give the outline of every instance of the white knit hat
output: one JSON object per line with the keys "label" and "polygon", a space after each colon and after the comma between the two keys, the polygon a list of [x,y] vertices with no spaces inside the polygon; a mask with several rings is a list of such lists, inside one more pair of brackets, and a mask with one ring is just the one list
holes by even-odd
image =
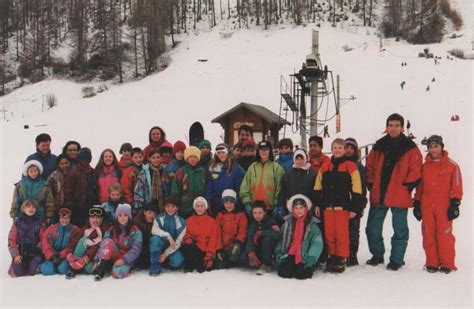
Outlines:
{"label": "white knit hat", "polygon": [[234,204],[237,200],[237,194],[234,190],[230,189],[227,189],[223,191],[222,196],[222,200],[227,199],[233,199]]}
{"label": "white knit hat", "polygon": [[208,203],[206,199],[204,197],[200,196],[198,197],[196,197],[193,202],[193,209],[196,210],[196,206],[198,202],[200,202],[204,203],[206,211],[207,211],[208,207]]}
{"label": "white knit hat", "polygon": [[23,176],[28,176],[27,172],[28,170],[31,166],[35,166],[37,167],[39,171],[39,175],[41,175],[43,172],[43,167],[41,163],[39,161],[35,160],[30,160],[26,162],[23,167]]}
{"label": "white knit hat", "polygon": [[299,200],[303,200],[306,205],[306,206],[308,209],[308,211],[310,211],[312,207],[312,203],[308,197],[302,194],[295,194],[297,195],[293,195],[288,201],[287,204],[287,208],[290,213],[292,212],[292,208],[294,203],[296,202],[297,203],[301,201]]}

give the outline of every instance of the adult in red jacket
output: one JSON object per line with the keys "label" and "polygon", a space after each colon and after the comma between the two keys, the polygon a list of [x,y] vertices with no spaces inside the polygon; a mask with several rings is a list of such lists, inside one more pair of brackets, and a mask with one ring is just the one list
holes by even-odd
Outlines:
{"label": "adult in red jacket", "polygon": [[382,234],[383,223],[389,208],[392,214],[392,224],[394,231],[391,241],[390,263],[386,266],[388,270],[398,270],[403,264],[408,241],[409,233],[407,221],[407,209],[412,206],[412,191],[420,183],[422,158],[420,151],[414,142],[403,134],[404,118],[398,114],[392,114],[387,118],[386,125],[387,135],[378,140],[369,154],[366,167],[367,186],[370,191],[370,201],[371,205],[367,223],[366,232],[368,240],[369,250],[374,256],[366,263],[373,266],[383,263],[385,250]]}
{"label": "adult in red jacket", "polygon": [[441,136],[432,135],[427,139],[422,142],[427,145],[429,152],[422,167],[422,180],[416,191],[414,206],[414,214],[417,219],[422,221],[423,246],[425,251],[426,257],[425,269],[431,273],[439,271],[447,273],[457,269],[455,265],[455,238],[452,232],[452,220],[459,216],[459,208],[463,193],[462,178],[459,166],[449,158],[448,152],[444,150],[444,144]]}

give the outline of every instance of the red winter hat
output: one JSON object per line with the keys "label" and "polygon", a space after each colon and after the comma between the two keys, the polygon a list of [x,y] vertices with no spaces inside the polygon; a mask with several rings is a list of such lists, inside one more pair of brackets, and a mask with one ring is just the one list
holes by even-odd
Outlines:
{"label": "red winter hat", "polygon": [[185,152],[183,151],[187,148],[186,147],[185,143],[179,140],[177,141],[176,141],[173,147],[173,156],[176,152],[181,151],[182,151]]}

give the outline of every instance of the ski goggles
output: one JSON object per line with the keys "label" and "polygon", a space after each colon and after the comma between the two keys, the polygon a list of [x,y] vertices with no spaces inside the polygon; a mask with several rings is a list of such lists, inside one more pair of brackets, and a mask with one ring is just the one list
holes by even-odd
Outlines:
{"label": "ski goggles", "polygon": [[222,152],[224,153],[228,153],[228,148],[224,146],[218,146],[216,149],[216,153]]}
{"label": "ski goggles", "polygon": [[103,216],[103,212],[102,208],[96,207],[94,207],[89,209],[88,213],[90,217],[98,216],[102,217]]}
{"label": "ski goggles", "polygon": [[298,198],[296,199],[292,202],[292,205],[293,207],[298,205],[302,206],[306,206],[306,201],[304,199]]}

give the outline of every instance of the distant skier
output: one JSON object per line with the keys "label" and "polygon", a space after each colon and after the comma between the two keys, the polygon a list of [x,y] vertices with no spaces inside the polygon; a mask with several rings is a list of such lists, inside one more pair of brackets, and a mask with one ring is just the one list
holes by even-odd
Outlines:
{"label": "distant skier", "polygon": [[400,83],[401,90],[403,90],[406,83],[407,82],[403,81]]}
{"label": "distant skier", "polygon": [[324,138],[329,138],[330,136],[328,130],[328,125],[325,125],[324,130],[324,135],[323,133]]}
{"label": "distant skier", "polygon": [[426,91],[430,91],[430,87],[429,84],[426,88]]}

